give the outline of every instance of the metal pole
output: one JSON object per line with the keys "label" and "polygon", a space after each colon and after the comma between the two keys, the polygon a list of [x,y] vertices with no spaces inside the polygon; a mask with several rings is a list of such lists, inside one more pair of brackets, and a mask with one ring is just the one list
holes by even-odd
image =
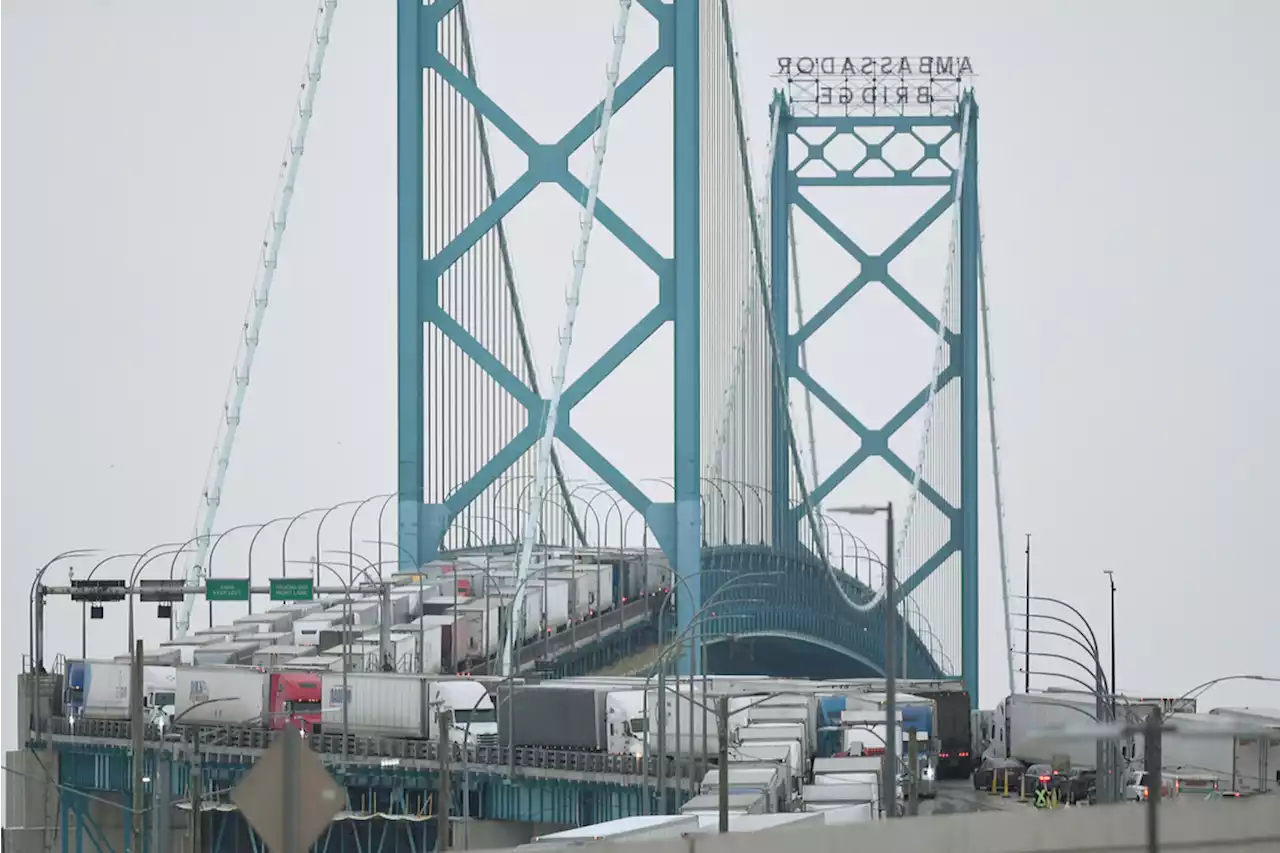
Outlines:
{"label": "metal pole", "polygon": [[642,717],[645,722],[642,745],[642,793],[641,814],[646,816],[650,814],[652,806],[649,793],[650,733],[648,723],[650,718],[649,711],[647,684],[645,686],[642,702]]}
{"label": "metal pole", "polygon": [[[458,612],[457,608],[458,582],[457,565],[455,564],[451,573],[451,578],[453,590],[453,604],[452,608],[453,618],[453,624],[450,636],[449,673],[456,673],[457,652],[456,647],[458,634],[457,629]],[[513,667],[517,664],[513,663]]]}
{"label": "metal pole", "polygon": [[1152,853],[1158,853],[1159,848],[1158,829],[1158,808],[1162,793],[1162,722],[1160,708],[1155,708],[1148,717],[1144,734],[1146,754],[1144,763],[1149,804],[1147,811],[1148,849]]}
{"label": "metal pole", "polygon": [[[32,663],[34,671],[38,677],[44,674],[43,660],[44,656],[44,624],[45,588],[41,584],[36,591],[34,628],[35,636],[35,654]],[[39,688],[37,688],[37,697],[39,694]]]}
{"label": "metal pole", "polygon": [[[349,701],[348,676],[350,666],[351,648],[351,592],[349,582],[344,595],[344,647],[342,667],[342,741],[341,756],[344,770],[347,764],[349,745]],[[319,573],[319,566],[317,561],[317,576]]]}
{"label": "metal pole", "polygon": [[292,729],[286,729],[282,736],[284,741],[284,765],[282,780],[283,853],[301,853],[298,849],[298,786],[297,782],[300,744],[300,738],[293,736]]}
{"label": "metal pole", "polygon": [[721,695],[717,701],[717,726],[719,739],[718,774],[718,811],[719,815],[718,832],[724,834],[729,832],[729,771],[728,748],[728,697]]}
{"label": "metal pole", "polygon": [[665,687],[666,658],[663,646],[665,642],[664,617],[669,598],[665,596],[659,607],[657,622],[659,655],[657,677],[658,749],[656,779],[656,784],[659,800],[659,815],[667,815],[667,788],[666,784],[667,770],[667,712]]}
{"label": "metal pole", "polygon": [[451,794],[450,790],[451,774],[449,763],[451,752],[451,744],[449,738],[449,729],[451,725],[450,712],[442,708],[437,712],[438,743],[440,770],[437,810],[437,841],[436,850],[442,852],[450,849],[450,820]]}
{"label": "metal pole", "polygon": [[[1110,758],[1113,752],[1111,742],[1098,739],[1095,743],[1095,764],[1096,770],[1095,781],[1097,785],[1097,775],[1103,775],[1102,790],[1109,791],[1110,787],[1109,781],[1113,774]],[[1095,655],[1095,709],[1096,719],[1100,722],[1105,719],[1107,704],[1104,698],[1103,684],[1104,676],[1099,659]]]}
{"label": "metal pole", "polygon": [[[1118,685],[1116,681],[1116,642],[1115,597],[1116,589],[1113,570],[1105,570],[1104,574],[1108,575],[1110,594],[1110,677],[1109,706],[1110,718],[1113,722],[1117,719]],[[1107,802],[1118,802],[1121,797],[1121,775],[1124,769],[1120,756],[1120,746],[1118,742],[1107,741],[1110,773],[1108,779]]]}
{"label": "metal pole", "polygon": [[171,808],[170,799],[172,788],[171,778],[172,764],[168,755],[157,749],[155,756],[155,779],[153,805],[153,824],[155,840],[154,853],[163,853],[168,850],[171,832]]}
{"label": "metal pole", "polygon": [[1026,536],[1025,561],[1025,584],[1027,600],[1027,611],[1025,619],[1025,660],[1026,658],[1024,692],[1030,693],[1031,664],[1030,655],[1030,628],[1031,576],[1031,538],[1029,532]]}
{"label": "metal pole", "polygon": [[198,723],[191,726],[192,748],[190,759],[190,774],[189,787],[192,810],[191,838],[192,848],[190,853],[202,853],[202,770],[200,750],[200,727]]}
{"label": "metal pole", "polygon": [[886,724],[885,750],[882,771],[882,808],[886,818],[896,817],[896,784],[898,752],[900,745],[896,730],[896,656],[894,646],[896,639],[894,620],[896,614],[894,564],[894,525],[892,502],[886,507],[887,519],[886,525],[885,592],[884,634],[885,638],[885,682],[886,700],[885,704]]}
{"label": "metal pole", "polygon": [[915,817],[918,813],[918,790],[919,756],[917,736],[917,730],[913,727],[909,727],[905,730],[909,738],[908,749],[908,779],[909,787],[908,814]]}
{"label": "metal pole", "polygon": [[390,583],[381,580],[380,601],[380,614],[379,649],[384,671],[396,671],[395,661],[391,658],[390,647],[391,600],[390,593]]}
{"label": "metal pole", "polygon": [[143,819],[145,806],[143,790],[145,735],[146,722],[143,715],[143,643],[140,639],[134,644],[131,677],[130,713],[132,725],[132,748],[133,780],[132,803],[132,838],[131,847],[132,853],[143,853],[144,835]]}
{"label": "metal pole", "polygon": [[418,660],[419,664],[418,669],[419,674],[425,674],[425,656],[426,652],[425,641],[425,608],[423,604],[425,597],[423,569],[419,569],[418,577],[419,589],[419,600],[418,615],[419,627]]}

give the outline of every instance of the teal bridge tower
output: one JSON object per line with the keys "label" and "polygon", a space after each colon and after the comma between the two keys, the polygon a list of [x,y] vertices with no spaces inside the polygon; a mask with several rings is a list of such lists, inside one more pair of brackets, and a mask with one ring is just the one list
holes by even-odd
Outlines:
{"label": "teal bridge tower", "polygon": [[[563,384],[539,535],[573,548],[656,545],[672,566],[676,611],[669,621],[681,667],[804,675],[873,675],[885,672],[883,619],[891,604],[904,625],[900,676],[961,679],[976,703],[978,670],[979,294],[981,276],[976,102],[963,74],[968,59],[911,60],[862,78],[789,77],[770,105],[744,103],[728,0],[637,0],[632,15],[649,15],[658,31],[657,45],[601,101],[553,139],[536,139],[486,87],[484,81],[528,68],[478,68],[465,7],[457,0],[400,0],[398,16],[398,491],[400,552],[421,565],[475,541],[515,543],[534,488],[537,449],[552,397],[538,382],[506,218],[540,186],[558,187],[593,216],[655,279],[652,307],[598,359]],[[862,418],[806,363],[806,345],[819,330],[838,327],[857,293],[884,287],[937,339],[933,372],[887,423]],[[627,475],[576,426],[574,411],[645,342],[669,325],[672,340],[671,465],[652,488]],[[601,126],[608,115],[624,113],[639,93],[666,82],[670,132],[652,139],[670,158],[672,251],[665,253],[570,168],[570,156],[591,144],[604,159]],[[891,603],[882,596],[884,542],[866,546],[825,503],[854,472],[873,458],[885,461],[910,487],[895,539],[899,590]],[[937,199],[883,251],[870,251],[837,224],[808,193],[813,188],[933,188]],[[791,321],[798,298],[796,218],[806,218],[858,265],[858,273],[802,323]],[[936,221],[952,225],[941,305],[926,305],[896,280],[891,264]],[[817,470],[812,406],[822,406],[859,439],[858,448],[829,471]],[[753,174],[746,125],[751,115],[769,118],[767,174]],[[498,136],[521,152],[520,176],[500,190],[494,160]],[[915,463],[902,458],[889,442],[913,418],[924,423]],[[841,367],[856,382],[877,383],[884,364],[855,362]],[[890,156],[904,142],[917,148],[913,160]],[[840,147],[860,152],[850,163],[831,156]],[[562,457],[567,450],[580,463],[576,480]],[[594,276],[588,287],[609,288],[608,274]]]}

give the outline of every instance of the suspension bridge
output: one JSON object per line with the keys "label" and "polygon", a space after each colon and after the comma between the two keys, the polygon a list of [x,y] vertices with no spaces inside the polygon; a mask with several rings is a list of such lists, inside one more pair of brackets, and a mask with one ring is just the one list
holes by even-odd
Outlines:
{"label": "suspension bridge", "polygon": [[[553,142],[540,142],[487,93],[472,51],[464,8],[453,2],[401,7],[399,47],[398,499],[400,544],[420,565],[463,546],[476,529],[491,540],[524,531],[525,558],[535,536],[586,546],[610,533],[586,523],[559,456],[567,450],[617,503],[620,547],[650,537],[668,557],[678,580],[677,631],[736,574],[765,563],[778,573],[776,583],[735,587],[691,631],[710,647],[710,667],[733,667],[730,639],[761,639],[749,666],[791,675],[883,673],[884,602],[878,559],[823,505],[869,459],[885,461],[911,488],[894,546],[900,587],[892,602],[911,634],[906,669],[912,676],[961,678],[976,703],[978,660],[977,624],[981,256],[978,197],[977,106],[970,90],[921,114],[895,108],[824,116],[779,92],[769,105],[743,104],[729,4],[706,0],[700,3],[636,3],[658,25],[658,46],[619,80],[629,4],[623,4],[604,99]],[[861,417],[817,376],[806,350],[815,333],[839,323],[860,290],[887,289],[931,334],[936,351],[931,374],[882,425]],[[574,425],[574,410],[668,323],[672,334],[672,473],[657,494],[629,476]],[[560,188],[585,210],[550,393],[539,386],[503,220],[543,184]],[[609,122],[670,68],[673,138],[652,141],[673,150],[672,253],[667,257],[598,191],[600,171],[607,167]],[[593,224],[608,231],[658,282],[652,306],[597,359],[566,382],[565,369]],[[932,189],[937,197],[881,251],[867,250],[812,199],[809,189],[856,191],[864,187]],[[802,311],[796,220],[802,218],[822,232],[858,270],[807,318]],[[926,306],[893,277],[889,267],[930,225],[951,220],[940,305]],[[822,406],[858,439],[857,447],[829,471],[819,469],[812,410]],[[527,157],[527,168],[502,190],[496,186],[491,146],[498,133]],[[768,108],[769,125],[766,173],[753,174],[745,121]],[[923,421],[917,459],[903,460],[890,441],[913,417]],[[583,181],[568,167],[571,154],[592,143],[591,180]],[[875,365],[850,365],[859,382],[877,383]],[[914,161],[891,156],[901,141],[916,146]],[[608,288],[607,271],[586,286]]]}
{"label": "suspension bridge", "polygon": [[[636,653],[638,645],[686,638],[668,651],[680,670],[827,678],[879,676],[890,666],[907,678],[959,680],[976,708],[978,693],[979,489],[985,451],[995,475],[997,521],[1002,513],[980,224],[977,100],[963,78],[954,75],[952,97],[916,103],[890,97],[825,109],[804,80],[782,80],[770,103],[744,102],[731,8],[727,0],[621,0],[600,101],[549,141],[535,137],[491,91],[502,70],[479,64],[466,7],[460,0],[399,0],[397,10],[397,481],[382,506],[397,508],[394,535],[379,529],[407,573],[475,550],[507,552],[521,579],[536,571],[539,552],[591,552],[620,561],[637,553],[662,552],[676,609],[666,631],[600,633],[600,651],[572,649],[580,673]],[[271,285],[337,5],[321,2],[295,125],[196,530],[187,589],[213,576],[214,524],[237,430],[253,420],[245,399]],[[607,379],[622,375],[646,342],[668,334],[671,424],[654,443],[671,447],[670,467],[644,478],[625,471],[573,417]],[[583,211],[548,384],[540,375],[508,217],[545,186],[560,189]],[[671,153],[670,251],[664,251],[606,190],[612,122],[648,90],[658,90],[671,129],[644,142]],[[846,390],[883,384],[884,364],[851,360],[815,339],[829,340],[875,289],[890,297],[920,329],[931,366],[888,417],[859,412]],[[610,271],[587,267],[592,234],[604,230],[654,281],[651,305],[585,367],[569,375],[582,292],[610,289]],[[598,819],[628,813],[629,769],[590,765],[580,778],[531,773],[522,785],[546,784],[536,796],[494,783],[470,811],[501,819],[545,819],[550,809]],[[885,501],[847,488],[854,474],[877,460],[897,475],[908,498],[897,504],[892,542],[868,544],[852,530],[841,500]],[[866,202],[866,188],[928,198],[908,224],[875,248],[834,210],[842,205],[874,220],[881,201]],[[78,741],[63,756],[64,782],[81,792],[127,788],[124,772]],[[896,266],[935,224],[948,237],[929,277],[942,285],[931,303],[903,284]],[[371,769],[349,783],[394,812],[406,789],[432,785],[433,756],[423,754],[417,782],[387,782],[386,752],[371,748]],[[625,64],[629,30],[641,15],[657,30],[656,46]],[[824,423],[836,423],[852,439],[834,451],[820,446]],[[499,177],[498,148],[516,149],[520,166],[512,181]],[[763,166],[746,126],[751,116],[767,119]],[[903,628],[894,661],[886,660],[886,619]],[[628,373],[628,394],[641,406],[654,389]],[[508,644],[487,671],[520,665]],[[848,277],[815,291],[803,286],[833,271]],[[189,628],[193,596],[174,619],[180,635]],[[245,746],[225,771],[232,777],[253,758]],[[585,179],[570,161],[583,149],[591,153]],[[891,556],[898,584],[886,595],[885,570]],[[476,787],[494,769],[476,759]],[[622,775],[596,790],[602,772]]]}

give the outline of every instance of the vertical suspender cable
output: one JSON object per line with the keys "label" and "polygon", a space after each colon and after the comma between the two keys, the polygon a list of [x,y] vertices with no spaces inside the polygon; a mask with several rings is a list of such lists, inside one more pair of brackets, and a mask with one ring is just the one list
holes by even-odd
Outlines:
{"label": "vertical suspender cable", "polygon": [[[306,71],[299,92],[293,126],[282,164],[270,218],[262,244],[251,300],[243,326],[221,420],[198,511],[196,549],[186,574],[186,586],[198,586],[204,575],[203,566],[217,514],[250,380],[251,371],[265,317],[297,177],[328,45],[337,0],[325,0],[318,6],[307,58]],[[187,633],[196,596],[189,594],[185,597],[175,628],[175,636],[182,639]]]}
{"label": "vertical suspender cable", "polygon": [[[495,226],[498,245],[501,275],[514,318],[514,330],[521,360],[525,370],[525,378],[534,394],[539,394],[537,372],[528,338],[504,221],[499,219]],[[491,204],[497,199],[498,189],[486,125],[483,118],[476,113],[475,118],[485,185],[484,205]],[[585,546],[587,542],[585,530],[574,508],[558,454],[553,447],[551,453],[551,463],[573,532],[578,542]],[[461,31],[462,47],[468,79],[475,83],[476,75],[473,51],[471,27],[466,14],[466,2],[460,2],[457,9]],[[502,363],[511,365],[505,356]]]}
{"label": "vertical suspender cable", "polygon": [[982,238],[980,232],[979,247],[979,292],[982,321],[984,360],[988,404],[989,426],[996,508],[997,532],[1007,653],[1007,664],[1010,695],[1016,692],[1013,639],[1011,620],[1008,569],[1005,534],[1003,493],[996,416],[996,411],[990,335],[990,326],[986,285],[985,255],[982,250]]}
{"label": "vertical suspender cable", "polygon": [[[509,622],[513,625],[522,624],[527,585],[525,580],[528,573],[539,520],[544,506],[547,478],[558,415],[579,301],[601,177],[632,0],[619,0],[619,16],[614,32],[614,44],[606,75],[607,80],[606,91],[601,107],[600,125],[593,146],[595,154],[582,217],[579,241],[574,259],[572,280],[566,298],[565,316],[561,330],[558,358],[552,374],[552,386],[544,428],[540,439],[532,489],[522,538],[516,582],[517,590],[512,606]],[[516,630],[510,630],[503,648],[502,674],[510,674],[514,661]]]}
{"label": "vertical suspender cable", "polygon": [[[793,284],[794,307],[798,330],[803,329],[805,322],[805,316],[802,301],[798,262],[797,245],[793,212],[790,208],[787,212],[788,222],[788,236],[791,273]],[[813,414],[812,395],[809,388],[804,386],[804,405],[807,427],[808,446],[812,480],[815,490],[820,485],[816,447],[815,427]],[[800,369],[807,371],[808,362],[807,355],[807,338],[800,343],[798,356]],[[815,509],[821,514],[821,501],[815,501]]]}
{"label": "vertical suspender cable", "polygon": [[[912,487],[903,521],[895,545],[895,562],[905,567],[904,550],[909,536],[913,529],[920,496],[920,485],[923,480],[935,419],[937,399],[941,384],[941,375],[946,370],[948,353],[947,338],[950,322],[954,280],[958,274],[958,266],[955,262],[959,244],[960,202],[964,189],[962,168],[957,168],[955,175],[952,224],[942,305],[937,320],[935,355],[917,461],[913,474]],[[967,105],[961,117],[961,130],[959,162],[962,162],[967,145]],[[904,583],[910,577],[904,572],[899,580]],[[950,446],[949,436],[944,438],[943,448]]]}

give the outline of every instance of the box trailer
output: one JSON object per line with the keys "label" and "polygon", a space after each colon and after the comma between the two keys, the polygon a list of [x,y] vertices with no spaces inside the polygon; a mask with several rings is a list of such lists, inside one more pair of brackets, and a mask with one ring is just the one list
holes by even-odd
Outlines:
{"label": "box trailer", "polygon": [[261,648],[254,653],[251,662],[252,667],[277,668],[285,662],[303,657],[314,656],[316,652],[315,647],[288,645],[269,645]]}
{"label": "box trailer", "polygon": [[[465,734],[477,743],[491,741],[496,729],[492,699],[482,684],[468,679],[444,679],[417,674],[371,672],[347,674],[347,724],[351,733],[359,735],[419,739],[430,739],[436,736],[436,714],[442,710],[453,712],[451,739],[459,742]],[[322,675],[322,691],[328,713],[326,726],[331,732],[340,720],[343,703],[343,677],[341,672],[325,671]]]}
{"label": "box trailer", "polygon": [[296,657],[283,662],[278,665],[281,670],[290,670],[320,673],[327,671],[340,672],[342,667],[342,658],[338,656],[315,654]]}
{"label": "box trailer", "polygon": [[193,655],[193,662],[195,666],[232,665],[247,664],[252,659],[252,655],[260,648],[259,643],[251,641],[234,641],[212,644],[196,649]]}
{"label": "box trailer", "polygon": [[313,646],[318,644],[320,631],[333,630],[334,625],[339,624],[343,614],[325,611],[323,613],[310,615],[294,623],[294,644]]}
{"label": "box trailer", "polygon": [[234,619],[231,626],[237,630],[246,629],[262,632],[286,632],[291,631],[294,618],[291,613],[266,612],[250,614]]}
{"label": "box trailer", "polygon": [[269,723],[270,674],[254,668],[234,666],[198,666],[180,668],[177,673],[177,692],[176,713],[185,724],[254,725],[267,727]]}
{"label": "box trailer", "polygon": [[160,644],[160,649],[177,651],[180,665],[193,665],[195,650],[218,641],[212,637],[190,636],[186,638],[165,641]]}
{"label": "box trailer", "polygon": [[[610,746],[608,689],[603,688],[548,684],[515,687],[512,694],[500,686],[498,692],[498,731],[500,743],[522,746],[606,752]],[[616,733],[627,720],[612,720]]]}
{"label": "box trailer", "polygon": [[543,849],[553,847],[584,845],[600,841],[604,842],[673,839],[697,830],[700,825],[697,815],[657,815],[653,816],[635,816],[559,831],[536,837],[528,844],[522,845],[515,849]]}

